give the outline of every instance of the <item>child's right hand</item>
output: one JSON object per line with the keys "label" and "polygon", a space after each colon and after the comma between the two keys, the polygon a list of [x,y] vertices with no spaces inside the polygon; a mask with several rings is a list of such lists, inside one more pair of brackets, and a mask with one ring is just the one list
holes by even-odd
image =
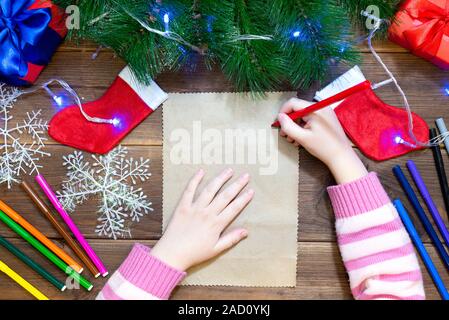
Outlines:
{"label": "child's right hand", "polygon": [[281,125],[280,135],[284,137],[296,146],[303,146],[310,153],[322,161],[328,166],[338,183],[344,183],[356,180],[366,175],[367,171],[357,154],[354,151],[335,113],[331,107],[325,108],[311,114],[303,118],[304,125],[298,125],[285,114],[302,109],[313,103],[295,98],[292,98],[282,106],[278,119]]}

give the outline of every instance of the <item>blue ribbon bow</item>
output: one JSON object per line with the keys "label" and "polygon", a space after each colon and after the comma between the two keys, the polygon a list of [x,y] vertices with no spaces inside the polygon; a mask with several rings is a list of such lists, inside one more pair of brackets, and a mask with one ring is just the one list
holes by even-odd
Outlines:
{"label": "blue ribbon bow", "polygon": [[39,9],[27,10],[34,2],[34,0],[0,0],[0,74],[11,77],[23,77],[27,74],[28,70],[27,62],[24,57],[23,50],[27,44],[36,45],[42,35],[45,31],[52,18],[50,10],[46,9]]}

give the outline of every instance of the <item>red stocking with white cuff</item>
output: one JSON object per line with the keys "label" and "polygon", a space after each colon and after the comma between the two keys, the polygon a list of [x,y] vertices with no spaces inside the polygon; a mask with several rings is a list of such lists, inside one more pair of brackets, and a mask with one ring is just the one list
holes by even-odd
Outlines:
{"label": "red stocking with white cuff", "polygon": [[129,67],[125,67],[117,77],[111,86],[101,98],[95,101],[83,104],[84,112],[92,117],[107,119],[114,119],[113,124],[89,122],[83,115],[78,105],[67,107],[55,115],[50,122],[49,135],[54,139],[62,144],[93,153],[105,154],[111,150],[129,133],[167,99],[167,94],[153,81],[148,87],[138,82],[133,75]]}
{"label": "red stocking with white cuff", "polygon": [[[410,136],[408,124],[408,115],[406,110],[388,105],[379,98],[370,87],[347,98],[336,107],[335,111],[346,133],[351,140],[367,157],[377,161],[381,161],[397,157],[418,149],[422,149],[422,147],[416,145],[415,140]],[[419,142],[427,142],[429,139],[429,129],[427,123],[420,117],[416,114],[412,113],[414,135]]]}

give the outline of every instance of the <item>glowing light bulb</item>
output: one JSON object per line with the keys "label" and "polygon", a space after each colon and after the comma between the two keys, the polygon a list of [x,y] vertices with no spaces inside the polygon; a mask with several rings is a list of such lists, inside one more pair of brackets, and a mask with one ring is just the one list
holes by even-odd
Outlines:
{"label": "glowing light bulb", "polygon": [[163,19],[165,26],[165,32],[168,33],[169,31],[169,26],[170,18],[168,13],[165,13],[163,17]]}
{"label": "glowing light bulb", "polygon": [[296,31],[294,32],[293,33],[293,37],[298,38],[300,35],[301,34],[300,31]]}
{"label": "glowing light bulb", "polygon": [[43,86],[43,88],[49,95],[53,100],[59,107],[62,106],[63,102],[63,98],[62,97],[57,95],[47,86]]}
{"label": "glowing light bulb", "polygon": [[112,125],[115,127],[118,127],[120,124],[120,119],[116,118],[115,117],[112,121]]}
{"label": "glowing light bulb", "polygon": [[401,144],[405,141],[399,136],[397,136],[394,138],[394,142],[397,144]]}
{"label": "glowing light bulb", "polygon": [[63,100],[62,97],[55,95],[53,95],[52,98],[56,103],[59,107],[60,106],[63,104]]}
{"label": "glowing light bulb", "polygon": [[402,145],[413,149],[418,147],[418,146],[412,143],[406,141],[400,136],[395,136],[394,138],[394,142],[399,145]]}

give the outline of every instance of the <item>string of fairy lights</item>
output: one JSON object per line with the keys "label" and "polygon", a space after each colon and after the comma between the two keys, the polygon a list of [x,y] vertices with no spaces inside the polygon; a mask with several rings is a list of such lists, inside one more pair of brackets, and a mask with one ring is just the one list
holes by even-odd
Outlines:
{"label": "string of fairy lights", "polygon": [[[373,20],[375,23],[368,36],[359,39],[356,41],[367,40],[368,46],[375,59],[379,63],[390,78],[382,83],[384,84],[393,83],[402,97],[403,101],[408,117],[408,124],[409,134],[413,142],[406,141],[400,136],[393,137],[393,142],[413,148],[422,147],[429,147],[438,145],[446,140],[449,136],[449,132],[443,133],[435,138],[425,142],[419,141],[416,137],[413,131],[413,119],[410,105],[404,92],[396,79],[377,53],[372,44],[372,40],[376,33],[384,23],[390,23],[386,20],[378,17],[366,11],[362,11],[361,15]],[[100,124],[109,124],[119,128],[121,122],[119,117],[108,119],[94,117],[85,112],[80,98],[74,89],[66,82],[60,79],[52,79],[42,85],[32,89],[26,90],[22,90],[19,95],[28,94],[44,89],[58,106],[62,107],[64,103],[63,98],[59,95],[55,94],[49,87],[54,83],[58,83],[72,98],[82,114],[87,121]],[[163,14],[164,30],[160,30],[150,27],[148,24],[126,11],[132,18],[148,31],[177,42],[203,55],[205,50],[189,43],[178,34],[170,30],[170,24],[171,20],[169,11]],[[270,41],[274,39],[272,35],[253,35],[247,34],[238,36],[231,41],[250,41],[254,40],[265,41]],[[301,37],[301,30],[293,30],[291,36],[296,39]],[[108,12],[92,20],[91,23],[95,23],[106,17]],[[99,53],[102,47],[99,47],[92,57],[94,59]],[[445,92],[449,95],[449,88],[445,88]]]}

